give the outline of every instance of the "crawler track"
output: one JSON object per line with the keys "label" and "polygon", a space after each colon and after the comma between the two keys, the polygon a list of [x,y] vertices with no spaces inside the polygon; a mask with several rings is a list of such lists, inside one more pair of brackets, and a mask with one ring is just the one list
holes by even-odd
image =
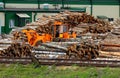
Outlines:
{"label": "crawler track", "polygon": [[[68,66],[72,65],[76,64],[74,65],[85,66],[89,66],[104,67],[108,66],[111,67],[120,67],[120,59],[118,60],[112,59],[114,60],[110,59],[112,60],[108,59],[110,60],[105,59],[101,59],[87,60],[72,59],[51,59],[45,58],[47,59],[38,58],[39,61],[41,65],[51,65],[62,66],[60,65],[64,66],[62,65]],[[29,58],[12,58],[4,57],[0,57],[0,63],[8,64],[15,63],[28,64],[32,63],[31,58],[27,57]]]}

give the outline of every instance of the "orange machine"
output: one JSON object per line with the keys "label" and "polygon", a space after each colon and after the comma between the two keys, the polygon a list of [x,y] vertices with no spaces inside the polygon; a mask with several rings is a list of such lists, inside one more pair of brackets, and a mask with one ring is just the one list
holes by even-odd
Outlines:
{"label": "orange machine", "polygon": [[26,29],[21,31],[26,34],[27,38],[28,41],[30,45],[35,46],[37,45],[37,41],[38,43],[39,41],[44,43],[48,41],[51,41],[52,40],[52,36],[49,34],[43,34],[39,35],[35,30],[31,29]]}
{"label": "orange machine", "polygon": [[56,21],[55,20],[53,27],[52,26],[53,30],[52,36],[51,34],[44,33],[40,34],[38,34],[35,30],[31,29],[25,29],[21,31],[26,34],[27,38],[29,44],[33,46],[37,46],[38,44],[36,43],[40,42],[44,43],[48,41],[52,41],[53,38],[67,39],[72,38],[76,38],[76,33],[74,32],[71,33],[73,34],[69,34],[68,31],[68,26],[67,25],[63,25],[62,22]]}

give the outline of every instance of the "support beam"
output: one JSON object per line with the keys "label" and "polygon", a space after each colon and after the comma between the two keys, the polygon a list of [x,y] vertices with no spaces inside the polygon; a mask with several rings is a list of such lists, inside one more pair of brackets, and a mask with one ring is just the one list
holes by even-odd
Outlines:
{"label": "support beam", "polygon": [[40,0],[36,0],[38,1],[38,9],[40,9]]}
{"label": "support beam", "polygon": [[120,16],[120,0],[118,0],[119,2],[119,18]]}
{"label": "support beam", "polygon": [[34,23],[36,20],[37,12],[35,12],[34,17]]}
{"label": "support beam", "polygon": [[91,8],[90,6],[91,10],[90,11],[92,12],[90,12],[92,16],[93,12],[93,2],[94,1],[90,0],[90,2]]}
{"label": "support beam", "polygon": [[6,4],[5,0],[3,0],[4,6],[4,8],[6,8]]}
{"label": "support beam", "polygon": [[62,0],[62,8],[64,8],[64,0]]}

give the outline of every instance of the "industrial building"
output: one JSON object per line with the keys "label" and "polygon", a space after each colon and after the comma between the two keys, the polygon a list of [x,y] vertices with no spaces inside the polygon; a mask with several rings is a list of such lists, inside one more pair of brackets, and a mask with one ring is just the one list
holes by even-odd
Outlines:
{"label": "industrial building", "polygon": [[120,16],[120,0],[0,0],[0,33],[4,33],[8,34],[11,30],[12,28],[16,26],[19,27],[25,26],[27,23],[35,21],[37,19],[44,14],[50,15],[53,14],[66,10],[82,12],[85,12],[92,15],[96,17],[103,18],[119,18]]}

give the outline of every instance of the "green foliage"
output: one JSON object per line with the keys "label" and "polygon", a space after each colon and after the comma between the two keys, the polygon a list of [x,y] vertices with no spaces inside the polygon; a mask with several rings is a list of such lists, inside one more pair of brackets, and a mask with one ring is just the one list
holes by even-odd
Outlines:
{"label": "green foliage", "polygon": [[26,65],[16,64],[7,65],[3,64],[0,64],[0,78],[120,78],[120,68],[111,68],[107,67],[105,68],[89,67],[81,67],[74,65],[70,67],[67,67],[65,66],[66,69],[62,69],[61,67],[57,67],[53,65],[54,66],[41,66],[37,68],[36,67],[35,69],[33,64]]}

